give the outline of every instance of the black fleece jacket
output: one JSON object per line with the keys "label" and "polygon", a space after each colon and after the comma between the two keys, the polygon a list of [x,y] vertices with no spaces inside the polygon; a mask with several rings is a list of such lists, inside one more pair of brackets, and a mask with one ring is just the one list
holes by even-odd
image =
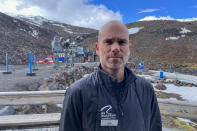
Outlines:
{"label": "black fleece jacket", "polygon": [[96,71],[72,84],[66,91],[65,97],[60,123],[60,131],[162,131],[161,118],[156,96],[153,88],[151,84],[145,79],[135,75],[132,71],[125,67],[125,79],[123,83],[117,83],[116,79],[105,72],[100,68]]}

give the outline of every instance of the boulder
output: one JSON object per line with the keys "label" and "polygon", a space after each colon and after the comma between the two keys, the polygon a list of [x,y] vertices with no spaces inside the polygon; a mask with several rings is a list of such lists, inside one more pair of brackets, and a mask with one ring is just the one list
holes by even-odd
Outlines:
{"label": "boulder", "polygon": [[167,89],[165,85],[162,83],[158,83],[155,87],[156,89],[161,90],[166,90]]}

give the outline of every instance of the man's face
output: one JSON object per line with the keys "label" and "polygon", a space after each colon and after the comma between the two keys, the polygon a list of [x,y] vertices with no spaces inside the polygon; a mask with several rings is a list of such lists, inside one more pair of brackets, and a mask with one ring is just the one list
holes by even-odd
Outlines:
{"label": "man's face", "polygon": [[124,66],[128,60],[130,53],[131,44],[129,42],[129,37],[127,28],[119,24],[115,23],[116,24],[109,25],[103,28],[100,33],[99,35],[98,42],[96,45],[96,51],[100,58],[101,65],[104,70],[106,69],[106,70],[110,69],[111,70],[118,70],[122,68],[124,68]]}

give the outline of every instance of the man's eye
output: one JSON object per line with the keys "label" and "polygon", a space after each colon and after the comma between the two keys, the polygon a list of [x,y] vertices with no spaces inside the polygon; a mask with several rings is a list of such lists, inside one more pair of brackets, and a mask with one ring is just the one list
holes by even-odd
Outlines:
{"label": "man's eye", "polygon": [[113,41],[109,40],[108,40],[105,42],[109,45],[113,44]]}
{"label": "man's eye", "polygon": [[118,41],[119,45],[124,45],[126,42],[124,40],[120,40]]}

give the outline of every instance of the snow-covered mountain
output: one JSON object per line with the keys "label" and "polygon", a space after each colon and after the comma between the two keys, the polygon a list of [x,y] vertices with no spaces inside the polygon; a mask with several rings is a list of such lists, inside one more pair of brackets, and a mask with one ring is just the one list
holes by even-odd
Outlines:
{"label": "snow-covered mountain", "polygon": [[41,16],[31,16],[17,15],[16,18],[29,23],[37,26],[41,26],[43,22],[54,22],[52,21],[47,19]]}

